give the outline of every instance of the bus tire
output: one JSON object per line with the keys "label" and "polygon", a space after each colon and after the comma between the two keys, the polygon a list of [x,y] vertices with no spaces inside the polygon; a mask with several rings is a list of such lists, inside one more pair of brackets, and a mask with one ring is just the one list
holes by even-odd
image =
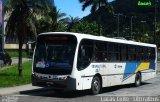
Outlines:
{"label": "bus tire", "polygon": [[135,85],[136,87],[140,86],[142,82],[141,81],[141,73],[139,72],[136,73],[135,81]]}
{"label": "bus tire", "polygon": [[95,76],[92,81],[91,88],[92,94],[95,95],[99,94],[101,90],[101,85],[100,78],[97,76]]}

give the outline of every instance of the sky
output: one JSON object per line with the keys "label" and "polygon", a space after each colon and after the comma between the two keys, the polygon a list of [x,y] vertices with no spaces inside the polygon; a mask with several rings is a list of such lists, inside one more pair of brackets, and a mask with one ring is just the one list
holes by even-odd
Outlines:
{"label": "sky", "polygon": [[[67,14],[67,16],[77,17],[82,18],[90,13],[90,7],[86,8],[85,11],[82,11],[82,4],[79,3],[79,0],[54,0],[55,4],[55,6],[56,6],[58,10],[61,10],[59,11]],[[111,1],[113,0],[108,0]]]}

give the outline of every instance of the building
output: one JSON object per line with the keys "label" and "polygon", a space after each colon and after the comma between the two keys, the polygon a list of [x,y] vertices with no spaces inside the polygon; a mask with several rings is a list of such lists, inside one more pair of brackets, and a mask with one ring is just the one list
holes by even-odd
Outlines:
{"label": "building", "polygon": [[[2,21],[2,0],[0,0],[0,25],[1,27]],[[0,29],[1,29],[2,28],[0,28]]]}
{"label": "building", "polygon": [[[0,0],[0,34],[3,34],[2,33],[2,0]],[[0,50],[2,49],[2,40],[0,36]],[[3,35],[0,35],[1,36]]]}
{"label": "building", "polygon": [[[6,37],[7,34],[6,33],[4,29],[5,39],[4,37],[5,44],[4,45],[4,49],[11,50],[9,49],[15,50],[19,49],[18,41],[16,37],[16,36],[13,35],[13,36]],[[4,21],[4,28],[5,28],[10,14],[5,14]],[[26,49],[27,45],[26,47],[26,44],[24,44],[22,49]],[[25,42],[27,43],[29,40],[28,41],[29,37]],[[52,0],[53,6],[54,4],[54,0]],[[37,18],[41,18],[39,15]],[[29,45],[29,48],[31,48],[31,45]]]}

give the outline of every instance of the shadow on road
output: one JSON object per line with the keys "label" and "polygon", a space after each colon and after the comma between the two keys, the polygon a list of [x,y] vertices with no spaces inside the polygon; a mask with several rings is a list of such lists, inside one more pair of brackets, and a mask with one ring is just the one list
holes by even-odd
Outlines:
{"label": "shadow on road", "polygon": [[21,95],[27,95],[34,96],[49,97],[53,97],[57,98],[55,97],[60,98],[71,98],[82,97],[86,96],[91,95],[90,92],[91,94],[90,90],[78,91],[72,91],[58,92],[59,93],[54,92],[54,89],[50,88],[45,89],[47,88],[41,88],[43,89],[38,90],[40,89],[36,90],[24,91],[20,92]]}
{"label": "shadow on road", "polygon": [[[121,89],[132,88],[139,88],[134,86],[136,85],[132,84],[127,84],[125,85],[120,85],[114,86],[103,88],[102,94],[103,93],[112,92],[117,91]],[[145,85],[151,84],[152,83],[143,82],[140,87],[144,86]]]}
{"label": "shadow on road", "polygon": [[[53,90],[53,88],[43,88],[41,89],[33,90],[20,92],[21,95],[37,96],[46,97],[62,98],[78,98],[86,96],[90,96],[92,95],[90,90],[78,91],[72,91],[59,93],[55,93]],[[104,88],[103,89],[102,94],[105,93],[107,93],[117,91],[121,89],[132,88],[137,88],[133,85],[135,84],[129,84],[125,85],[121,85],[115,86]],[[152,84],[150,83],[142,83],[141,87],[145,85]]]}

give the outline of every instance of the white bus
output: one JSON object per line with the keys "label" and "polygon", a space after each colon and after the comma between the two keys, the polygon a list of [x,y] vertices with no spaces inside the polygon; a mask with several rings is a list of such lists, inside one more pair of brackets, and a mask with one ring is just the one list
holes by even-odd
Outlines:
{"label": "white bus", "polygon": [[101,36],[95,36],[91,35],[74,33],[66,32],[50,32],[44,33],[38,35],[35,49],[33,57],[32,74],[32,86],[53,87],[55,91],[66,90],[80,90],[91,89],[93,94],[97,94],[101,92],[102,88],[105,87],[126,84],[135,83],[135,87],[141,85],[141,82],[156,77],[157,50],[156,45],[125,40],[105,37]]}

